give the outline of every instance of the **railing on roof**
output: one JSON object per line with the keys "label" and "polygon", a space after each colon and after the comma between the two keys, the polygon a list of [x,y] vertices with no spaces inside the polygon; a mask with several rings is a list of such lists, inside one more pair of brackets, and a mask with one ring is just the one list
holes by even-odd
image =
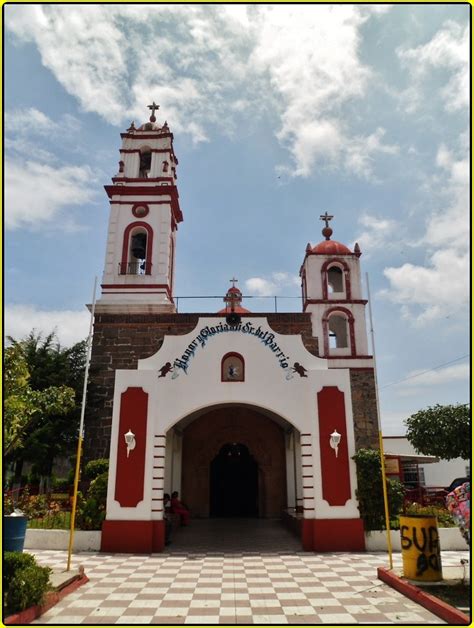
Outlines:
{"label": "railing on roof", "polygon": [[[262,313],[295,312],[302,312],[302,296],[270,296],[242,295],[242,301],[238,306],[250,310],[250,314]],[[226,308],[223,295],[216,296],[175,296],[174,301],[177,312],[216,313]]]}

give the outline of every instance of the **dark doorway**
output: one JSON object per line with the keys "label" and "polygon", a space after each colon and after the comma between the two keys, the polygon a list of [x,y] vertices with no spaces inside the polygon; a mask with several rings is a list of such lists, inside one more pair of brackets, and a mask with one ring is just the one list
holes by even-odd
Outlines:
{"label": "dark doorway", "polygon": [[245,445],[238,443],[228,443],[222,447],[219,453],[212,461],[210,467],[210,517],[258,517],[258,464],[250,454],[248,449]]}

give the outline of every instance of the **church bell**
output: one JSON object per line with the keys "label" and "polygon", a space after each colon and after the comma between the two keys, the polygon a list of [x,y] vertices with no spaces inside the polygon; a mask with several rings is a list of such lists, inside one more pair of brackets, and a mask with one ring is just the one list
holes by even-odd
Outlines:
{"label": "church bell", "polygon": [[132,241],[131,250],[134,257],[138,259],[145,259],[146,255],[146,249],[147,237],[145,233],[139,233],[132,236]]}

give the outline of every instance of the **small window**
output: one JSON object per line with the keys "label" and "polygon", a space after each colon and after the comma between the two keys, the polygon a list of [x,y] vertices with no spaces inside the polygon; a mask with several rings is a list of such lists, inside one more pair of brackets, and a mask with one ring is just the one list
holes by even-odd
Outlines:
{"label": "small window", "polygon": [[335,314],[330,317],[328,322],[329,332],[329,344],[330,348],[348,348],[348,339],[347,320],[342,314]]}
{"label": "small window", "polygon": [[243,382],[245,378],[245,363],[243,358],[239,353],[227,353],[222,359],[221,366],[221,381],[226,382]]}

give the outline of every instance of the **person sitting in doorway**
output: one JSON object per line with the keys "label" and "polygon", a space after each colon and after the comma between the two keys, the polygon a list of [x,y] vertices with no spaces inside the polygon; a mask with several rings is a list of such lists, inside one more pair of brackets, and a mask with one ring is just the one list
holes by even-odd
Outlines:
{"label": "person sitting in doorway", "polygon": [[170,500],[170,495],[165,492],[163,499],[164,508],[163,517],[165,524],[165,545],[169,545],[171,541],[172,525],[170,518],[171,511]]}
{"label": "person sitting in doorway", "polygon": [[174,491],[171,496],[171,511],[176,514],[180,515],[181,525],[185,526],[189,524],[190,514],[189,510],[186,507],[179,499],[179,493],[176,491]]}

